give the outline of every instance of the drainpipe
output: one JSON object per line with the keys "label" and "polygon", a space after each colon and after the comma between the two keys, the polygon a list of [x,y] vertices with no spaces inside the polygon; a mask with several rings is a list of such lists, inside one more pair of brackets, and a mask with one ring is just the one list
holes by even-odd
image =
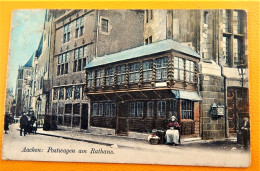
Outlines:
{"label": "drainpipe", "polygon": [[96,10],[96,36],[95,40],[96,38],[95,43],[95,57],[97,57],[98,44],[98,40],[99,28],[99,10]]}

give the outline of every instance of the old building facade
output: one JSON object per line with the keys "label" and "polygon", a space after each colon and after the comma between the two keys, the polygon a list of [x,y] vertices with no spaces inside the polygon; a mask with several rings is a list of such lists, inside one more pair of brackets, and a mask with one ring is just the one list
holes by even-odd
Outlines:
{"label": "old building facade", "polygon": [[[248,73],[247,68],[247,33],[246,29],[247,25],[247,19],[245,11],[237,10],[150,10],[146,10],[144,24],[144,43],[146,44],[169,38],[187,45],[200,54],[199,71],[199,91],[202,98],[202,106],[200,114],[200,135],[205,139],[229,137],[229,133],[236,133],[238,129],[239,117],[240,113],[248,113],[248,84],[244,79],[241,88],[241,75],[238,68],[242,64],[245,69],[244,74],[245,79]],[[212,111],[214,105],[224,109],[224,114],[215,117]]]}
{"label": "old building facade", "polygon": [[130,131],[148,133],[155,129],[165,129],[167,121],[174,115],[179,119],[182,126],[181,131],[182,135],[199,135],[199,102],[201,99],[197,92],[197,69],[200,55],[188,47],[170,39],[165,40],[112,54],[105,56],[96,58],[86,65],[87,78],[87,95],[91,101],[91,115],[90,120],[91,126],[110,128],[114,129],[114,133],[118,135],[128,135]]}
{"label": "old building facade", "polygon": [[143,16],[142,11],[130,10],[71,10],[66,13],[55,20],[54,25],[55,33],[53,37],[54,43],[54,49],[52,65],[53,70],[52,71],[52,101],[51,114],[57,116],[57,122],[59,126],[63,126],[76,128],[87,129],[89,121],[89,100],[83,93],[85,82],[85,75],[84,68],[87,63],[98,56],[112,53],[137,46],[142,44],[143,39],[143,35],[141,31],[143,27]]}

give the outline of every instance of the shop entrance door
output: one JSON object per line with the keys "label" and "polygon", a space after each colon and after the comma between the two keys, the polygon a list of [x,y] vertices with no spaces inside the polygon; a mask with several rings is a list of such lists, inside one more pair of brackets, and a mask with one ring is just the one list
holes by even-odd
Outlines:
{"label": "shop entrance door", "polygon": [[82,104],[81,113],[81,129],[87,129],[88,127],[88,104]]}
{"label": "shop entrance door", "polygon": [[128,104],[126,103],[119,103],[117,109],[117,117],[116,130],[116,134],[119,135],[128,135]]}
{"label": "shop entrance door", "polygon": [[237,133],[237,132],[239,128],[239,118],[241,113],[244,113],[249,111],[248,104],[248,98],[247,89],[245,88],[228,88],[227,91],[228,112],[228,119],[229,129],[229,133],[233,134]]}

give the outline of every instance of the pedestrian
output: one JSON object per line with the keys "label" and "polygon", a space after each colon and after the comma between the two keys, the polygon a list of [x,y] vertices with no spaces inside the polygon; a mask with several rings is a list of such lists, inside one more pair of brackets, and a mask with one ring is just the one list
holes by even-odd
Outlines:
{"label": "pedestrian", "polygon": [[22,136],[22,132],[24,131],[24,136],[26,136],[27,127],[28,123],[28,119],[25,113],[24,112],[20,119],[20,136]]}
{"label": "pedestrian", "polygon": [[249,119],[248,117],[244,117],[243,120],[241,129],[242,133],[243,140],[244,150],[247,150],[250,142],[250,124]]}
{"label": "pedestrian", "polygon": [[165,138],[166,140],[166,144],[172,143],[174,145],[180,144],[180,137],[179,133],[180,127],[179,122],[178,124],[177,120],[175,116],[172,116],[171,119],[171,121],[165,126],[169,129],[166,132]]}
{"label": "pedestrian", "polygon": [[10,118],[8,114],[6,112],[4,120],[4,126],[5,134],[8,134],[8,132],[7,132],[9,129]]}

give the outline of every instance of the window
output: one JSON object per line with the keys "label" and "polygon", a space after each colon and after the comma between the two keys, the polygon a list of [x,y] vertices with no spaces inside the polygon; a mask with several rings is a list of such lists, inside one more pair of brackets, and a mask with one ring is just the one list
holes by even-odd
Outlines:
{"label": "window", "polygon": [[93,86],[93,73],[94,75],[93,71],[89,71],[87,74],[87,84],[89,88]]}
{"label": "window", "polygon": [[170,103],[170,109],[168,117],[169,120],[171,117],[172,116],[177,116],[177,100],[175,99],[173,100],[171,100]]}
{"label": "window", "polygon": [[223,10],[222,21],[223,32],[230,32],[230,23],[229,25],[230,17],[230,12],[227,10]]}
{"label": "window", "polygon": [[111,103],[104,103],[104,116],[111,116]]}
{"label": "window", "polygon": [[62,87],[61,89],[60,87],[59,96],[59,100],[65,99],[64,98],[64,87]]}
{"label": "window", "polygon": [[168,58],[166,57],[162,58],[160,58],[156,59],[156,81],[165,81],[167,78],[167,74]]}
{"label": "window", "polygon": [[52,110],[52,114],[55,115],[57,114],[57,106],[58,108],[57,103],[53,103]]}
{"label": "window", "polygon": [[225,64],[229,64],[230,62],[230,53],[229,49],[230,45],[229,44],[230,38],[226,36],[223,36],[223,57]]}
{"label": "window", "polygon": [[80,86],[75,86],[74,99],[80,99]]}
{"label": "window", "polygon": [[103,116],[104,112],[103,107],[103,103],[99,103],[99,115],[102,116]]}
{"label": "window", "polygon": [[66,104],[65,107],[65,113],[67,114],[71,114],[72,112],[72,104]]}
{"label": "window", "polygon": [[194,82],[195,63],[193,61],[187,60],[186,61],[186,66],[185,64],[186,68],[186,81],[189,82]]}
{"label": "window", "polygon": [[95,72],[97,72],[96,81],[96,87],[101,87],[102,81],[102,70],[100,69]]}
{"label": "window", "polygon": [[76,38],[82,36],[83,35],[84,27],[84,16],[81,16],[83,17],[78,17],[80,18],[76,19],[76,25],[75,36]]}
{"label": "window", "polygon": [[235,34],[240,34],[241,32],[241,13],[238,11],[234,11],[233,14],[233,23],[234,23],[233,27],[234,25],[233,29]]}
{"label": "window", "polygon": [[92,115],[98,115],[98,103],[93,103],[93,106]]}
{"label": "window", "polygon": [[62,115],[64,111],[63,112],[64,108],[64,104],[60,103],[59,102],[58,110],[58,114],[61,114]]}
{"label": "window", "polygon": [[147,23],[151,20],[153,19],[153,10],[146,10],[145,13],[146,23]]}
{"label": "window", "polygon": [[84,68],[86,64],[86,46],[82,47],[81,47],[74,50],[74,57],[73,72],[81,71],[85,69]]}
{"label": "window", "polygon": [[182,103],[182,119],[193,119],[193,105],[192,101],[188,100],[183,100]]}
{"label": "window", "polygon": [[72,87],[66,87],[66,99],[71,99],[72,97]]}
{"label": "window", "polygon": [[209,14],[206,10],[203,15],[203,20],[204,24],[209,24]]}
{"label": "window", "polygon": [[143,81],[146,82],[150,82],[152,78],[153,61],[154,60],[150,60],[148,61],[144,61],[143,64]]}
{"label": "window", "polygon": [[158,118],[162,118],[165,117],[166,113],[166,101],[158,101],[157,104],[157,116]]}
{"label": "window", "polygon": [[58,100],[58,88],[54,88],[53,100]]}
{"label": "window", "polygon": [[135,117],[136,103],[134,102],[130,102],[130,117]]}
{"label": "window", "polygon": [[139,117],[143,117],[143,102],[137,102],[137,110],[136,114],[138,114],[135,116]]}
{"label": "window", "polygon": [[148,38],[146,38],[145,41],[145,45],[149,44],[148,43]]}
{"label": "window", "polygon": [[111,106],[111,116],[114,117],[116,116],[116,103],[112,103]]}
{"label": "window", "polygon": [[153,112],[154,102],[148,102],[147,105],[147,117],[153,117]]}
{"label": "window", "polygon": [[69,41],[70,41],[70,36],[71,28],[71,24],[70,23],[66,25],[65,25],[63,29],[64,29],[63,43],[65,43]]}
{"label": "window", "polygon": [[126,65],[119,65],[121,66],[117,66],[117,85],[123,85],[125,80],[126,70]]}
{"label": "window", "polygon": [[104,32],[108,32],[108,20],[103,18],[101,20],[101,31]]}
{"label": "window", "polygon": [[78,103],[76,104],[74,104],[73,107],[73,114],[80,114],[80,104]]}
{"label": "window", "polygon": [[110,67],[112,68],[107,68],[106,71],[106,77],[105,75],[106,79],[106,86],[110,86],[113,85],[114,79],[114,68]]}
{"label": "window", "polygon": [[184,80],[184,59],[178,57],[174,57],[174,79],[177,80]]}
{"label": "window", "polygon": [[233,40],[234,40],[233,45],[234,60],[234,64],[238,64],[241,60],[242,58],[241,54],[242,56],[242,52],[241,48],[242,44],[241,42],[243,42],[238,38],[235,37]]}
{"label": "window", "polygon": [[245,32],[244,34],[243,24],[244,16],[243,11],[239,10],[223,10],[222,13],[222,20],[223,32],[222,47],[223,52],[222,61],[220,62],[226,66],[232,67],[237,65],[237,64],[242,62],[242,58],[245,52],[244,48],[243,50],[244,44],[244,40]]}
{"label": "window", "polygon": [[130,64],[129,67],[129,82],[132,83],[138,83],[138,82],[140,78],[140,63],[132,63],[134,64]]}
{"label": "window", "polygon": [[58,56],[58,62],[57,71],[57,75],[61,75],[69,73],[68,72],[68,64],[69,56],[69,52],[65,52],[67,53],[64,53]]}

